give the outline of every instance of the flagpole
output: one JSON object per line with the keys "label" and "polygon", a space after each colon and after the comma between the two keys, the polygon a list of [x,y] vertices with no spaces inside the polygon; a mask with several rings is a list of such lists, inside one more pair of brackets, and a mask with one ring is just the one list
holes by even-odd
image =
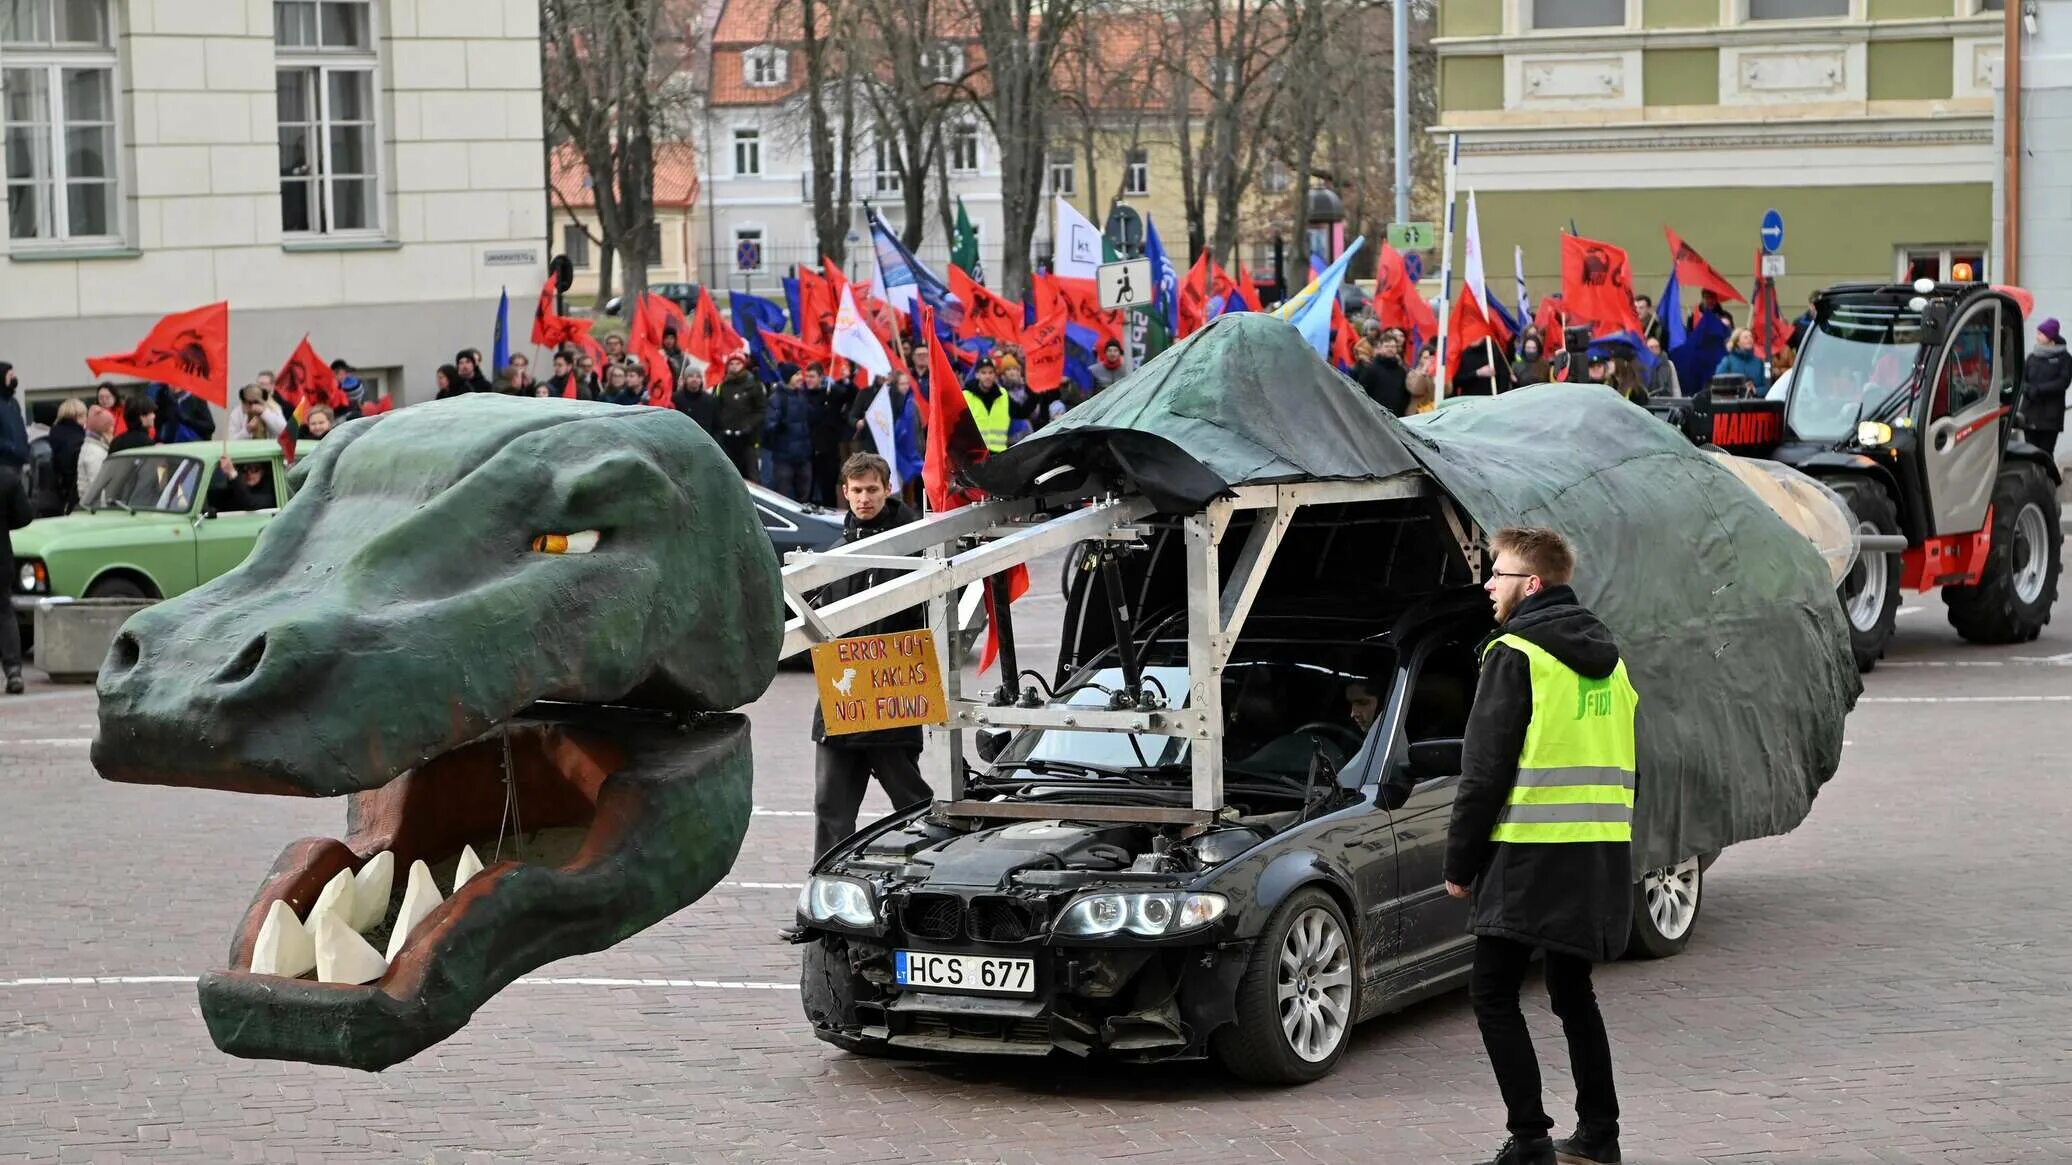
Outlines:
{"label": "flagpole", "polygon": [[1455,207],[1459,135],[1449,134],[1447,159],[1444,176],[1445,213],[1442,252],[1441,287],[1439,302],[1439,337],[1433,399],[1435,404],[1445,399],[1447,386],[1445,381],[1447,333],[1450,326],[1450,292],[1452,269],[1452,250],[1455,227]]}

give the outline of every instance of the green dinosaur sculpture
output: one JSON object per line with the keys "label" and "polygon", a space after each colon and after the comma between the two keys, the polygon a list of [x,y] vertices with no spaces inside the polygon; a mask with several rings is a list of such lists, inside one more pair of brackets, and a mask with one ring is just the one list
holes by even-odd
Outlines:
{"label": "green dinosaur sculpture", "polygon": [[[384,1069],[446,1038],[510,981],[550,960],[609,947],[702,897],[733,864],[750,818],[752,773],[747,718],[729,711],[758,698],[774,677],[784,617],[777,562],[738,474],[718,446],[681,413],[578,402],[470,395],[340,427],[293,471],[294,495],[242,566],[205,587],[138,613],[117,637],[99,678],[100,724],[92,761],[106,780],[349,799],[346,838],[297,841],[278,858],[232,940],[229,967],[201,977],[200,1007],[217,1046],[230,1054]],[[301,970],[313,943],[318,974]]]}

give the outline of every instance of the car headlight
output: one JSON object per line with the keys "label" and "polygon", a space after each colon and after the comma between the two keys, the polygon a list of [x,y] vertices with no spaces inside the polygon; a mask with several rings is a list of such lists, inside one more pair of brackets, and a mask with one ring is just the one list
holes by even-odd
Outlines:
{"label": "car headlight", "polygon": [[40,561],[24,560],[19,563],[17,579],[15,581],[16,588],[20,593],[33,594],[45,593],[48,589],[48,578],[46,569]]}
{"label": "car headlight", "polygon": [[802,891],[798,906],[800,914],[810,920],[819,922],[836,921],[855,927],[869,927],[878,921],[871,893],[862,883],[849,879],[814,875]]}
{"label": "car headlight", "polygon": [[1874,421],[1859,422],[1857,430],[1857,443],[1866,447],[1875,447],[1887,444],[1892,440],[1893,432],[1892,427],[1886,423]]}
{"label": "car headlight", "polygon": [[1175,934],[1205,926],[1221,918],[1227,908],[1227,901],[1222,895],[1202,893],[1156,892],[1096,894],[1078,899],[1068,907],[1053,929],[1059,936],[1100,937],[1125,931],[1148,937]]}

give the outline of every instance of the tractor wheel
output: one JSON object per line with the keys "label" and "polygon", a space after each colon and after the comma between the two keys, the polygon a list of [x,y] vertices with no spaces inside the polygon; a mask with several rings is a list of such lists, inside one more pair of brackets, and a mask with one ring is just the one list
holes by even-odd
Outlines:
{"label": "tractor wheel", "polygon": [[[1897,613],[1900,604],[1901,554],[1860,554],[1837,591],[1849,626],[1852,653],[1860,672],[1869,672],[1883,656],[1895,630]],[[1869,481],[1844,480],[1831,484],[1847,504],[1858,533],[1887,535],[1900,533],[1895,504],[1886,490]]]}
{"label": "tractor wheel", "polygon": [[2063,536],[2060,525],[2060,505],[2052,482],[2041,467],[2024,461],[2003,465],[1994,493],[1990,549],[1979,585],[1945,587],[1942,592],[1951,624],[1963,638],[1974,643],[2007,644],[2033,641],[2049,621],[2058,586]]}

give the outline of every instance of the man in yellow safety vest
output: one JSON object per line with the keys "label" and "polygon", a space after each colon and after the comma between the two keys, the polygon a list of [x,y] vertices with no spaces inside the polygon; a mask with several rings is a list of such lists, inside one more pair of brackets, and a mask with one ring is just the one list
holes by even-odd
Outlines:
{"label": "man in yellow safety vest", "polygon": [[999,384],[997,366],[989,359],[981,359],[976,366],[972,380],[964,389],[966,404],[975,425],[989,453],[999,453],[1008,448],[1014,408],[1010,397]]}
{"label": "man in yellow safety vest", "polygon": [[[1470,998],[1504,1100],[1510,1136],[1494,1165],[1553,1165],[1557,1162],[1618,1162],[1619,1114],[1609,1042],[1591,983],[1591,963],[1616,958],[1626,945],[1634,907],[1630,852],[1636,772],[1635,720],[1638,701],[1611,633],[1570,588],[1576,557],[1568,541],[1553,530],[1523,527],[1500,530],[1490,541],[1496,560],[1485,588],[1494,606],[1498,632],[1484,645],[1481,675],[1465,735],[1462,773],[1452,812],[1444,871],[1448,893],[1473,899],[1470,928],[1476,939]],[[1542,1099],[1539,1065],[1518,1003],[1522,981],[1534,951],[1543,951],[1551,1007],[1563,1024],[1576,1083],[1576,1135],[1555,1143]]]}

